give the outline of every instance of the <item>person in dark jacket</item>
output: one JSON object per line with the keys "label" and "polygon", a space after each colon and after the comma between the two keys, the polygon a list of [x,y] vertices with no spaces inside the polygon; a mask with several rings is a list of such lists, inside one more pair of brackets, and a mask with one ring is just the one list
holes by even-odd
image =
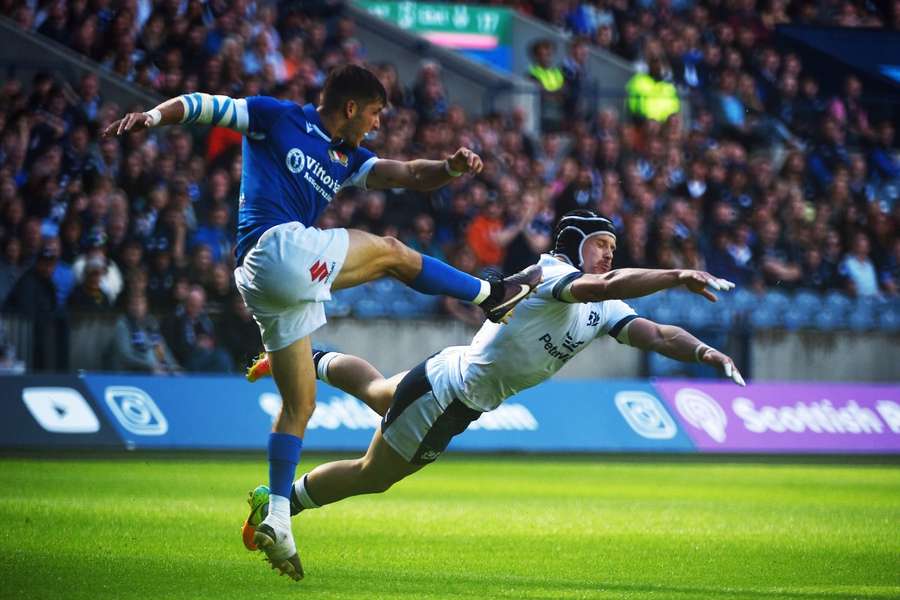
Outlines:
{"label": "person in dark jacket", "polygon": [[64,307],[58,304],[57,293],[52,278],[60,254],[54,246],[45,246],[39,253],[34,265],[17,281],[6,300],[3,310],[17,315],[28,321],[32,329],[33,342],[30,369],[36,371],[65,371],[68,367],[68,351],[69,329],[68,318]]}

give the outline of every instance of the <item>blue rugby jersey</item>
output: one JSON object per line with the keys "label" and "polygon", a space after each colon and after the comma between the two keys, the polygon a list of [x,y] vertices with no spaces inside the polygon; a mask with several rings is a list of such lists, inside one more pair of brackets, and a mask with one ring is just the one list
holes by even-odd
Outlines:
{"label": "blue rugby jersey", "polygon": [[243,143],[243,157],[236,254],[238,265],[266,230],[282,223],[297,221],[308,226],[313,225],[325,207],[345,184],[364,188],[368,173],[378,158],[370,151],[362,147],[354,148],[333,144],[313,104],[303,106],[269,97],[258,96],[245,99],[248,118]]}

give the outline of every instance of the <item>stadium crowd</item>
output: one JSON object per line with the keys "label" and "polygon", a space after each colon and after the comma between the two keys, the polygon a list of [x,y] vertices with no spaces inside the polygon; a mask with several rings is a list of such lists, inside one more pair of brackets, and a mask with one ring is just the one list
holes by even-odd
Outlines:
{"label": "stadium crowd", "polygon": [[[19,24],[77,50],[125,79],[166,97],[197,90],[239,97],[265,93],[301,103],[313,102],[329,68],[346,61],[368,64],[384,82],[391,101],[370,148],[385,158],[442,157],[465,145],[483,156],[484,172],[427,195],[399,190],[341,192],[322,217],[320,227],[352,227],[401,238],[412,247],[469,271],[514,271],[534,262],[548,246],[555,218],[568,210],[590,206],[611,217],[620,229],[616,266],[705,269],[751,289],[838,289],[857,296],[897,296],[900,283],[900,161],[892,120],[867,105],[859,79],[848,77],[841,93],[827,97],[796,55],[772,47],[774,25],[789,22],[898,27],[899,2],[883,13],[849,2],[672,1],[516,2],[515,6],[574,33],[564,61],[555,64],[546,44],[534,44],[535,75],[547,103],[558,102],[561,116],[539,137],[527,134],[523,112],[473,117],[448,101],[439,64],[424,62],[413,86],[402,86],[391,64],[370,63],[353,27],[335,2],[293,3],[122,0],[118,2],[3,1],[0,10]],[[127,108],[103,100],[97,75],[85,74],[75,86],[47,73],[25,82],[8,75],[0,84],[0,298],[5,310],[36,321],[35,338],[61,339],[73,319],[102,315],[118,319],[109,367],[159,372],[237,370],[260,348],[258,331],[235,290],[232,273],[240,173],[240,135],[224,129],[198,130],[175,127],[104,140],[97,134]],[[639,73],[623,93],[622,110],[592,109],[586,92],[585,47],[603,47],[639,65]],[[447,299],[443,310],[475,324],[477,310]],[[660,104],[652,86],[678,86],[685,94]],[[64,356],[34,357],[34,368],[67,368]],[[690,122],[677,111],[681,100],[690,103]]]}

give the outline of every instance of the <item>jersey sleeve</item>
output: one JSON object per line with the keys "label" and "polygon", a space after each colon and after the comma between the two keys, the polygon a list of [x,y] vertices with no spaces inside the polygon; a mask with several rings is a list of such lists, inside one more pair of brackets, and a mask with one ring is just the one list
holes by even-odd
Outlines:
{"label": "jersey sleeve", "polygon": [[249,118],[248,129],[249,132],[259,134],[265,134],[284,112],[296,105],[289,101],[282,101],[271,97],[263,96],[254,96],[246,98],[246,104]]}
{"label": "jersey sleeve", "polygon": [[354,152],[350,170],[347,178],[342,187],[352,186],[367,190],[366,182],[368,175],[372,168],[378,160],[377,156],[371,151],[361,146]]}
{"label": "jersey sleeve", "polygon": [[621,300],[608,300],[603,302],[603,309],[601,313],[604,319],[602,327],[598,329],[598,336],[605,333],[614,338],[618,337],[624,327],[630,322],[639,317],[633,308]]}
{"label": "jersey sleeve", "polygon": [[543,278],[534,295],[536,297],[546,301],[550,301],[565,302],[560,298],[560,294],[567,284],[582,276],[582,272],[568,264],[558,261],[554,261],[558,264],[549,265],[541,263],[543,271]]}

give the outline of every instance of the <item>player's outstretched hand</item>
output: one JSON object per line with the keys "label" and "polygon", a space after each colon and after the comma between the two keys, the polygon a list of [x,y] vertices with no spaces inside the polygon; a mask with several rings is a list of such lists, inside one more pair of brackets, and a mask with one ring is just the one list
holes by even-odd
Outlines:
{"label": "player's outstretched hand", "polygon": [[138,112],[127,113],[124,117],[113,122],[104,130],[102,137],[107,138],[107,137],[118,136],[131,131],[138,131],[149,128],[151,124],[151,117],[146,113]]}
{"label": "player's outstretched hand", "polygon": [[703,353],[700,357],[701,362],[722,368],[726,376],[738,385],[743,387],[746,385],[742,376],[731,358],[727,355],[713,348],[709,347]]}
{"label": "player's outstretched hand", "polygon": [[479,155],[467,148],[461,147],[448,160],[449,168],[455,171],[463,173],[470,173],[477,174],[481,172],[483,168],[483,162]]}
{"label": "player's outstretched hand", "polygon": [[697,270],[682,270],[679,275],[679,280],[689,291],[703,296],[712,302],[717,302],[717,297],[708,288],[718,291],[731,291],[735,286],[735,284],[727,280],[716,277],[706,272]]}

